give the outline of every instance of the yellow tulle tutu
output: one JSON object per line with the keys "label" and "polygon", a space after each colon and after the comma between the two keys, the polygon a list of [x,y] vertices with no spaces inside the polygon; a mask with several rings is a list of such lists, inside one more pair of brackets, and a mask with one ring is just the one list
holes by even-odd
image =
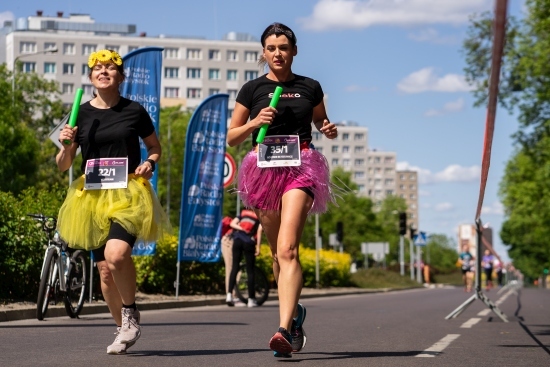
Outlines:
{"label": "yellow tulle tutu", "polygon": [[105,244],[111,224],[114,221],[118,223],[129,233],[146,242],[153,242],[170,232],[170,225],[167,217],[149,181],[131,174],[128,178],[128,185],[126,189],[116,189],[84,190],[84,176],[77,178],[71,185],[59,213],[57,226],[61,238],[67,242],[71,248],[90,250],[96,249]]}

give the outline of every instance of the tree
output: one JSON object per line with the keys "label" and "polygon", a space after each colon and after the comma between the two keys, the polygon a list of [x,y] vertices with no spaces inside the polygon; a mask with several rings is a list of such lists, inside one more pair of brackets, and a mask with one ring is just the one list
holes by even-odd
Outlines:
{"label": "tree", "polygon": [[[550,0],[526,0],[526,17],[520,22],[512,18],[508,22],[506,34],[506,45],[503,60],[499,97],[500,104],[510,111],[517,111],[520,128],[514,136],[516,147],[516,152],[507,165],[504,177],[501,182],[499,194],[505,209],[505,218],[500,235],[504,244],[510,247],[509,255],[517,268],[532,277],[536,277],[549,262],[550,248],[550,231],[547,225],[550,215],[547,168],[550,163],[550,95],[550,39],[548,35],[550,12]],[[465,70],[467,80],[475,86],[476,105],[483,105],[487,98],[488,75],[490,70],[491,20],[488,13],[472,19],[467,39],[464,43],[467,66]]]}

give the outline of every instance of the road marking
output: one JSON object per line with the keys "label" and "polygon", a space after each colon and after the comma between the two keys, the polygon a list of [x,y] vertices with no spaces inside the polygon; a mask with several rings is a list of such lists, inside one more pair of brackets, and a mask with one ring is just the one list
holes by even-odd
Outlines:
{"label": "road marking", "polygon": [[486,309],[485,309],[481,311],[476,315],[478,316],[487,316],[491,311],[492,310],[488,308]]}
{"label": "road marking", "polygon": [[481,319],[482,318],[471,318],[460,326],[462,328],[470,328],[474,325],[478,323]]}
{"label": "road marking", "polygon": [[434,357],[440,354],[445,348],[449,346],[451,342],[457,339],[460,335],[461,334],[449,334],[443,338],[427,349],[423,351],[424,352],[415,356],[418,357]]}

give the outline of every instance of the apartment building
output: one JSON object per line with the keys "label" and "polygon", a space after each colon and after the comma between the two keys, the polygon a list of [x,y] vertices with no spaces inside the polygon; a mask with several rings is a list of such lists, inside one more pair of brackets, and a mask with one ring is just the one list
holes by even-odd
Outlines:
{"label": "apartment building", "polygon": [[396,195],[396,152],[391,152],[379,151],[374,149],[367,152],[367,168],[368,184],[367,195],[373,199],[375,206],[379,206],[384,197],[391,195]]}
{"label": "apartment building", "polygon": [[84,88],[84,100],[91,97],[93,89],[88,77],[87,59],[91,53],[104,48],[115,50],[123,56],[138,48],[153,46],[164,48],[161,88],[161,106],[181,105],[192,108],[198,106],[204,98],[217,93],[228,93],[230,97],[229,106],[231,115],[238,89],[247,81],[257,78],[261,72],[257,62],[261,54],[261,44],[248,34],[228,33],[223,40],[210,40],[194,37],[160,35],[155,37],[149,37],[144,33],[136,34],[136,24],[115,24],[97,23],[89,14],[74,14],[64,17],[62,11],[53,16],[45,16],[39,10],[35,16],[17,19],[15,24],[8,23],[3,25],[0,34],[0,63],[5,62],[11,70],[16,60],[22,62],[22,72],[35,72],[59,83],[63,102],[71,105],[77,88]]}
{"label": "apartment building", "polygon": [[395,177],[396,179],[396,195],[404,199],[407,205],[407,224],[418,230],[419,229],[418,204],[418,175],[416,171],[406,170],[396,171]]}

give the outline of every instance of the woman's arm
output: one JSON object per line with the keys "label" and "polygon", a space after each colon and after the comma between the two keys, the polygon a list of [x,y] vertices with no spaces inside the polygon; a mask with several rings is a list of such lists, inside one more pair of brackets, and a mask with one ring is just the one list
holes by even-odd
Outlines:
{"label": "woman's arm", "polygon": [[[154,161],[156,166],[160,158],[162,150],[160,143],[157,136],[155,132],[154,132],[147,137],[142,139],[147,149],[148,157],[147,159],[150,159]],[[136,175],[149,179],[153,176],[153,167],[151,163],[146,161],[140,165],[136,168],[135,173]]]}
{"label": "woman's arm", "polygon": [[[68,125],[65,126],[60,133],[59,140],[61,143],[62,147],[56,156],[56,161],[58,168],[61,172],[64,172],[70,168],[75,157],[79,145],[74,142],[78,128],[79,127],[72,128]],[[69,145],[64,144],[66,140],[70,141]]]}
{"label": "woman's arm", "polygon": [[258,228],[256,236],[256,237],[255,256],[259,256],[261,251],[261,241],[263,230],[261,225],[259,225]]}
{"label": "woman's arm", "polygon": [[227,142],[229,146],[234,146],[241,143],[256,129],[265,124],[271,124],[276,114],[277,110],[271,107],[267,107],[261,110],[257,117],[247,123],[250,116],[250,110],[236,101],[227,137]]}
{"label": "woman's arm", "polygon": [[314,124],[318,131],[325,135],[328,139],[332,139],[336,138],[338,134],[336,125],[329,122],[324,103],[322,100],[313,110],[313,115],[312,119]]}
{"label": "woman's arm", "polygon": [[231,221],[230,226],[230,227],[236,230],[243,231],[244,231],[242,227],[239,225],[240,221],[238,217],[236,217]]}

